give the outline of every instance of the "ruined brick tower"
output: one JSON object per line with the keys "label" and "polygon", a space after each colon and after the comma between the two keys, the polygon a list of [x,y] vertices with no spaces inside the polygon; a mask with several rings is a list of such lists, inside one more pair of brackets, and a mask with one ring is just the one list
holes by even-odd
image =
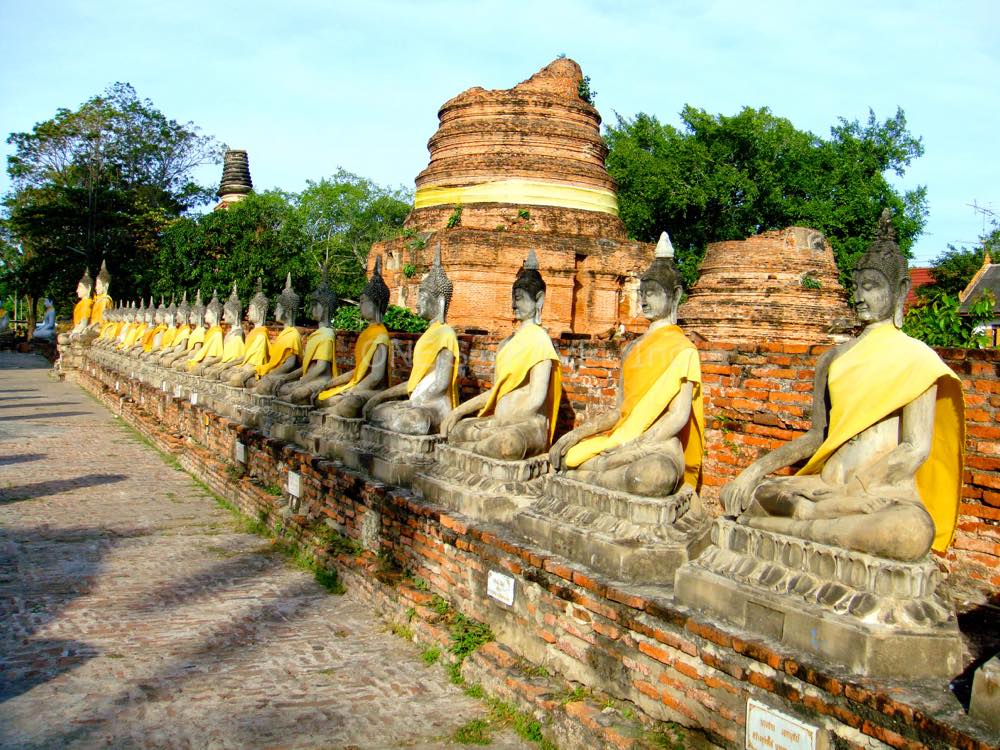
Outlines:
{"label": "ruined brick tower", "polygon": [[619,218],[614,183],[603,165],[607,150],[600,137],[600,114],[579,94],[582,71],[576,62],[561,57],[510,90],[487,90],[475,86],[445,103],[439,111],[439,128],[429,141],[430,163],[417,177],[414,207],[405,224],[405,236],[373,246],[368,267],[380,253],[385,256],[385,276],[395,304],[415,307],[419,280],[432,261],[435,246],[440,242],[443,262],[457,289],[448,318],[457,327],[475,327],[500,332],[512,329],[510,287],[529,249],[535,248],[548,289],[542,323],[552,332],[603,333],[634,318],[632,291],[653,253],[653,245],[628,241],[624,225]]}

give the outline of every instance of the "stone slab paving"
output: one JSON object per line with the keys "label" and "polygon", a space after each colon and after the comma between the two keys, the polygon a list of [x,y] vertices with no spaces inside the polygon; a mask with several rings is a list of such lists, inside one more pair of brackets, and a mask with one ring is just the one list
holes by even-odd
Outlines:
{"label": "stone slab paving", "polygon": [[[483,705],[448,683],[443,668],[423,665],[416,646],[390,634],[369,607],[347,596],[328,595],[308,574],[288,565],[262,538],[236,531],[230,516],[185,473],[174,467],[77,386],[50,378],[46,361],[32,355],[0,353],[0,746],[7,748],[445,748],[457,727],[484,715]],[[513,735],[494,736],[493,748],[532,747]]]}

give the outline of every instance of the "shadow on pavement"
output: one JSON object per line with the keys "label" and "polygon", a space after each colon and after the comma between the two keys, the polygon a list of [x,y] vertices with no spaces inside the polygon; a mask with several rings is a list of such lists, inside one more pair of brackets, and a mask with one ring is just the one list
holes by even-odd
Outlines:
{"label": "shadow on pavement", "polygon": [[40,460],[45,458],[48,454],[34,453],[26,453],[24,454],[18,454],[0,457],[0,466],[13,465],[11,464],[25,463]]}
{"label": "shadow on pavement", "polygon": [[125,475],[117,474],[91,474],[69,479],[65,479],[37,482],[0,489],[0,504],[6,504],[40,498],[75,489],[119,482],[129,478]]}
{"label": "shadow on pavement", "polygon": [[62,412],[56,412],[32,414],[9,416],[5,416],[3,420],[36,420],[77,416],[86,416],[91,414],[90,412],[78,411],[66,411]]}
{"label": "shadow on pavement", "polygon": [[[6,404],[0,404],[0,409],[32,408],[42,406],[38,404],[29,404],[17,403],[27,399],[17,399],[18,402]],[[44,405],[45,407],[62,406],[78,406],[82,403],[77,401],[59,402],[55,402],[47,401]]]}

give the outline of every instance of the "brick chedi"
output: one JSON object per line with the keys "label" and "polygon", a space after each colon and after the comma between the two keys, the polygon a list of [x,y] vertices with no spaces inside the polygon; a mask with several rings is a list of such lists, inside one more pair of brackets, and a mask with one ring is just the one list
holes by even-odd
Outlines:
{"label": "brick chedi", "polygon": [[502,332],[511,330],[510,286],[530,248],[535,250],[548,288],[542,323],[552,332],[604,333],[635,316],[628,296],[653,253],[652,245],[628,241],[624,225],[619,217],[614,183],[604,167],[606,148],[600,136],[600,114],[578,94],[583,72],[576,62],[561,57],[510,90],[469,89],[445,103],[439,111],[440,127],[429,141],[430,163],[416,178],[415,206],[405,222],[406,236],[375,245],[369,263],[380,253],[386,256],[385,278],[392,290],[394,303],[414,307],[420,276],[429,266],[439,242],[444,263],[457,291],[448,315],[456,326]]}
{"label": "brick chedi", "polygon": [[847,294],[838,281],[838,273],[831,247],[819,231],[801,227],[791,227],[783,230],[771,231],[740,241],[726,241],[709,244],[700,269],[700,276],[679,312],[680,323],[686,331],[693,332],[710,341],[826,344],[836,342],[838,335],[853,326],[854,317],[849,307]]}

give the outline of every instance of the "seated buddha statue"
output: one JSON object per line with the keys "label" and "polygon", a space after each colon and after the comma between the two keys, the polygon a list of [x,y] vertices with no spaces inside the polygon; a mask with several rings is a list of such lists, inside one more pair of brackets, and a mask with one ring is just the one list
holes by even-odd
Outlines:
{"label": "seated buddha statue", "polygon": [[354,419],[360,417],[365,402],[388,385],[389,363],[391,344],[388,332],[382,322],[389,300],[389,290],[381,275],[382,259],[380,255],[375,262],[373,273],[360,295],[359,306],[360,316],[369,324],[358,336],[354,349],[354,368],[327,381],[316,397],[317,407],[334,416]]}
{"label": "seated buddha statue", "polygon": [[171,346],[177,331],[176,321],[177,307],[173,299],[170,304],[164,307],[161,298],[161,309],[157,309],[159,324],[150,339],[149,348],[144,347],[144,351],[139,358],[149,361],[158,357]]}
{"label": "seated buddha statue", "polygon": [[230,386],[244,388],[257,380],[257,368],[267,361],[269,350],[269,336],[266,322],[269,300],[263,293],[261,279],[258,278],[256,291],[248,306],[248,319],[253,327],[245,339],[242,356],[220,366],[218,377],[220,381]]}
{"label": "seated buddha statue", "polygon": [[278,387],[282,384],[282,377],[300,367],[303,346],[302,335],[295,325],[300,299],[292,288],[290,272],[287,274],[285,287],[275,302],[275,316],[285,327],[269,345],[268,356],[264,363],[256,367],[256,374],[259,379],[254,388],[254,392],[261,395],[273,396]]}
{"label": "seated buddha statue", "polygon": [[139,307],[136,309],[131,326],[128,329],[124,340],[118,347],[120,352],[130,353],[133,348],[140,344],[140,339],[151,323],[151,314],[147,313],[144,300],[140,299]]}
{"label": "seated buddha statue", "polygon": [[46,341],[51,341],[55,338],[56,324],[56,315],[53,303],[50,298],[44,298],[43,303],[45,307],[45,311],[42,322],[34,329],[32,336],[35,339]]}
{"label": "seated buddha statue", "polygon": [[413,364],[408,380],[378,393],[366,401],[362,415],[370,424],[395,432],[411,435],[426,435],[439,430],[441,422],[458,404],[457,380],[459,363],[458,339],[453,328],[445,322],[453,291],[453,284],[445,273],[441,263],[440,243],[438,243],[432,267],[420,284],[418,298],[418,313],[431,324],[415,343],[413,354]]}
{"label": "seated buddha statue", "polygon": [[499,344],[495,362],[493,384],[490,390],[456,407],[442,422],[441,433],[450,444],[489,458],[505,460],[521,460],[548,452],[554,432],[561,393],[561,375],[558,356],[546,331],[540,325],[546,286],[538,270],[538,262],[533,249],[515,279],[512,289],[512,304],[516,327],[514,333]]}
{"label": "seated buddha statue", "polygon": [[704,418],[699,357],[697,350],[676,324],[678,307],[683,291],[681,278],[673,261],[673,249],[665,232],[657,245],[655,260],[640,280],[639,296],[642,315],[651,321],[647,332],[624,348],[617,407],[587,422],[561,437],[548,453],[553,468],[576,480],[609,489],[649,497],[664,497],[676,493],[684,483],[699,491],[704,440]]}
{"label": "seated buddha statue", "polygon": [[153,317],[154,327],[148,330],[142,337],[142,352],[138,355],[143,358],[159,346],[162,341],[163,335],[168,327],[166,320],[166,306],[162,296],[159,304],[155,309]]}
{"label": "seated buddha statue", "polygon": [[169,342],[165,341],[160,353],[156,360],[160,365],[166,367],[171,362],[185,352],[192,329],[190,322],[190,306],[187,300],[186,290],[182,296],[182,301],[176,306],[175,321],[175,329],[173,335],[169,338]]}
{"label": "seated buddha statue", "polygon": [[91,347],[106,348],[110,347],[112,342],[116,340],[125,324],[125,305],[120,305],[111,308],[105,312],[105,320],[102,324],[98,337],[92,342]]}
{"label": "seated buddha statue", "polygon": [[327,265],[321,267],[321,276],[318,286],[309,296],[311,315],[317,324],[317,329],[306,339],[301,366],[282,377],[282,382],[277,393],[279,399],[295,404],[311,406],[317,393],[321,391],[330,378],[337,375],[335,356],[335,336],[331,323],[331,317],[337,298],[329,286]]}
{"label": "seated buddha statue", "polygon": [[106,265],[106,261],[102,261],[101,267],[96,278],[94,299],[90,310],[89,327],[96,332],[104,319],[105,311],[111,307],[113,303],[109,294],[110,290],[110,275]]}
{"label": "seated buddha statue", "polygon": [[90,315],[93,302],[91,296],[93,288],[93,283],[89,274],[89,269],[85,269],[83,275],[77,284],[76,293],[79,301],[74,305],[72,318],[73,326],[70,331],[59,335],[58,340],[60,345],[68,344],[71,339],[78,336],[90,326]]}
{"label": "seated buddha statue", "polygon": [[111,350],[118,350],[124,343],[129,336],[136,324],[137,308],[134,301],[122,306],[120,313],[121,319],[116,336],[107,342],[106,347]]}
{"label": "seated buddha statue", "polygon": [[[962,481],[964,418],[961,382],[931,348],[901,332],[903,304],[910,284],[907,264],[896,243],[889,210],[883,212],[873,243],[854,268],[856,312],[865,326],[859,336],[822,354],[816,365],[811,429],[804,434],[760,458],[722,489],[721,496],[727,515],[749,526],[895,560],[915,561],[932,549],[943,551],[949,544],[956,525]],[[770,473],[806,460],[794,476],[768,478]]]}
{"label": "seated buddha statue", "polygon": [[186,370],[186,362],[203,344],[206,331],[204,324],[205,307],[201,299],[201,294],[199,289],[196,293],[195,302],[186,307],[186,327],[180,327],[174,341],[174,345],[160,360],[161,366],[180,371]]}
{"label": "seated buddha statue", "polygon": [[242,324],[242,305],[238,295],[236,282],[234,282],[230,296],[223,307],[223,323],[230,326],[223,340],[222,354],[217,357],[207,358],[195,369],[193,373],[211,380],[218,380],[220,373],[243,358],[245,345]]}
{"label": "seated buddha statue", "polygon": [[186,360],[185,365],[187,371],[197,375],[201,374],[198,369],[207,361],[214,363],[221,358],[224,345],[224,332],[221,323],[223,307],[217,296],[217,291],[213,289],[213,295],[209,303],[206,307],[205,318],[206,330],[203,345],[195,350],[191,357]]}

